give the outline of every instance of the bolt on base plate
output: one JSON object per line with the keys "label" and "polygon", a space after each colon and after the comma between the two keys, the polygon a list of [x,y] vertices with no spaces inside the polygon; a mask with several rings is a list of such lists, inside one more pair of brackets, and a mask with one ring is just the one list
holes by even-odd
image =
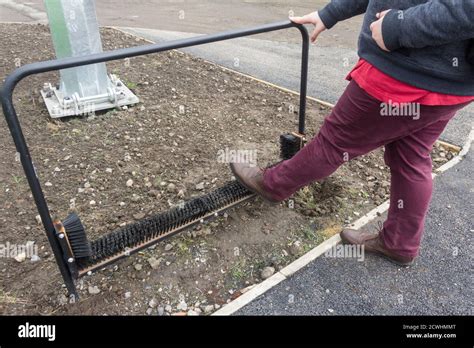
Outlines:
{"label": "bolt on base plate", "polygon": [[76,116],[84,116],[93,114],[97,111],[110,109],[139,103],[139,98],[121,81],[114,75],[110,75],[110,86],[107,90],[106,94],[82,98],[76,93],[71,96],[64,96],[59,89],[58,86],[54,86],[50,83],[46,83],[41,91],[42,96],[51,118],[58,118]]}

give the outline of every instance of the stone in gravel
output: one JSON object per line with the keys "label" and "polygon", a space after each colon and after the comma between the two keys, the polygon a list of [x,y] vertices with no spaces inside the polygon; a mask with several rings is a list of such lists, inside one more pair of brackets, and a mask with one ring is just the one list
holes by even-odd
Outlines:
{"label": "stone in gravel", "polygon": [[22,253],[18,253],[14,258],[16,261],[21,263],[22,262],[26,260],[26,253],[24,252],[20,252]]}
{"label": "stone in gravel", "polygon": [[125,299],[129,299],[131,296],[131,292],[126,292],[124,295]]}
{"label": "stone in gravel", "polygon": [[182,311],[186,311],[188,307],[186,303],[187,302],[181,301],[177,306],[177,310]]}
{"label": "stone in gravel", "polygon": [[157,311],[159,316],[163,316],[165,311],[165,310],[164,308],[160,306],[161,307],[158,307]]}
{"label": "stone in gravel", "polygon": [[54,185],[50,182],[46,182],[45,185],[47,187],[51,187]]}
{"label": "stone in gravel", "polygon": [[151,315],[153,311],[153,309],[152,308],[148,308],[146,311],[147,316],[148,315]]}
{"label": "stone in gravel", "polygon": [[264,280],[267,279],[272,276],[275,272],[275,269],[272,267],[266,267],[262,270],[261,274],[261,278]]}
{"label": "stone in gravel", "polygon": [[173,310],[172,309],[171,305],[166,305],[165,307],[165,311],[169,313]]}
{"label": "stone in gravel", "polygon": [[199,313],[191,309],[191,311],[190,309],[187,313],[188,316],[199,316]]}
{"label": "stone in gravel", "polygon": [[162,258],[157,259],[153,257],[150,257],[148,260],[149,263],[153,270],[154,269],[158,269],[162,261]]}
{"label": "stone in gravel", "polygon": [[135,182],[131,179],[130,179],[126,182],[126,186],[128,187],[132,187],[134,183]]}
{"label": "stone in gravel", "polygon": [[195,188],[197,189],[195,190],[204,190],[204,182],[200,182],[202,183],[197,184]]}
{"label": "stone in gravel", "polygon": [[89,286],[88,290],[89,294],[93,295],[98,294],[100,293],[100,289],[96,286]]}
{"label": "stone in gravel", "polygon": [[48,131],[49,131],[53,133],[55,133],[59,131],[59,126],[55,124],[51,123],[47,123],[46,127]]}
{"label": "stone in gravel", "polygon": [[148,307],[155,308],[158,306],[158,302],[154,297],[153,299],[149,301],[148,305],[150,306]]}
{"label": "stone in gravel", "polygon": [[66,296],[63,294],[59,296],[58,301],[60,305],[66,305],[68,304],[68,300],[67,296]]}
{"label": "stone in gravel", "polygon": [[133,215],[134,219],[139,220],[141,220],[145,218],[146,214],[142,212],[141,213],[137,213]]}
{"label": "stone in gravel", "polygon": [[151,197],[160,198],[161,196],[160,192],[157,190],[150,190],[148,193],[149,196]]}
{"label": "stone in gravel", "polygon": [[300,241],[295,241],[290,247],[289,249],[290,253],[294,256],[300,254],[298,253],[302,252],[303,248]]}
{"label": "stone in gravel", "polygon": [[136,264],[135,263],[134,268],[138,271],[142,270],[143,266],[140,264]]}
{"label": "stone in gravel", "polygon": [[90,203],[91,206],[96,205],[96,201],[95,200],[91,200]]}
{"label": "stone in gravel", "polygon": [[183,190],[179,190],[178,195],[177,193],[178,198],[182,198],[181,199],[185,197],[185,191]]}
{"label": "stone in gravel", "polygon": [[208,305],[203,308],[204,312],[204,313],[208,314],[214,311],[214,306],[212,305]]}
{"label": "stone in gravel", "polygon": [[40,225],[42,222],[41,216],[40,215],[36,215],[35,219],[36,219],[38,225]]}
{"label": "stone in gravel", "polygon": [[113,169],[111,168],[106,168],[106,173],[112,173],[113,171]]}
{"label": "stone in gravel", "polygon": [[30,258],[31,262],[36,262],[40,261],[40,257],[37,255],[32,255],[31,260]]}
{"label": "stone in gravel", "polygon": [[176,185],[173,184],[173,183],[169,183],[171,184],[168,184],[167,188],[167,192],[170,192],[171,193],[176,191]]}
{"label": "stone in gravel", "polygon": [[170,251],[173,247],[173,245],[171,244],[166,244],[164,248],[165,251]]}
{"label": "stone in gravel", "polygon": [[220,308],[221,306],[218,304],[214,304],[214,307],[216,310]]}

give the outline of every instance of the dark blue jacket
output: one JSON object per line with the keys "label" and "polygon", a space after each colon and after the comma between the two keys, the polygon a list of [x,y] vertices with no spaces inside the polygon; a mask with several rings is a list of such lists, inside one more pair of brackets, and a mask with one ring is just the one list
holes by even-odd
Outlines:
{"label": "dark blue jacket", "polygon": [[[328,29],[334,26],[337,22],[365,13],[364,21],[359,40],[359,56],[390,76],[396,79],[414,86],[435,92],[466,96],[474,96],[474,0],[334,0],[319,12],[320,17]],[[379,48],[371,36],[370,24],[377,20],[376,13],[389,9],[393,9],[385,17],[382,27],[382,33],[386,47],[392,52],[386,52]]]}

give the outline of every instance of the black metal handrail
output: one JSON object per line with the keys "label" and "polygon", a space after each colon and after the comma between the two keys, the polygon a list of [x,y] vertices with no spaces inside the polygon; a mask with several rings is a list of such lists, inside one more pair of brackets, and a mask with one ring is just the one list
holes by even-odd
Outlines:
{"label": "black metal handrail", "polygon": [[0,95],[3,111],[17,150],[20,155],[20,159],[50,244],[54,253],[55,258],[69,293],[77,296],[73,278],[70,272],[59,243],[55,236],[55,228],[27,145],[13,103],[13,92],[18,83],[27,76],[63,69],[99,63],[155,53],[227,40],[242,37],[291,28],[296,28],[301,32],[303,45],[302,54],[299,114],[299,125],[298,130],[300,134],[304,134],[305,130],[306,101],[308,69],[309,41],[308,30],[303,26],[287,20],[251,28],[236,30],[161,43],[121,49],[86,56],[60,59],[33,63],[20,67],[7,77],[1,90]]}

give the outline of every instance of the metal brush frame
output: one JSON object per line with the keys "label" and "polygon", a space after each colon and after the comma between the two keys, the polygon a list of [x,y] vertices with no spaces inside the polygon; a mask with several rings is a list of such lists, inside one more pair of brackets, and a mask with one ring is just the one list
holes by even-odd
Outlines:
{"label": "metal brush frame", "polygon": [[298,133],[304,135],[305,129],[305,121],[307,86],[309,46],[309,37],[307,29],[302,25],[301,26],[288,20],[264,25],[245,29],[228,31],[220,33],[161,43],[121,49],[80,57],[67,58],[33,63],[20,67],[7,77],[2,88],[0,95],[3,111],[17,150],[20,154],[21,162],[46,233],[65,284],[70,296],[78,296],[74,281],[75,276],[71,271],[71,255],[65,255],[56,235],[57,233],[46,201],[25,139],[13,103],[13,92],[18,83],[28,76],[63,69],[116,60],[205,44],[264,33],[292,28],[297,28],[302,36],[302,58]]}

